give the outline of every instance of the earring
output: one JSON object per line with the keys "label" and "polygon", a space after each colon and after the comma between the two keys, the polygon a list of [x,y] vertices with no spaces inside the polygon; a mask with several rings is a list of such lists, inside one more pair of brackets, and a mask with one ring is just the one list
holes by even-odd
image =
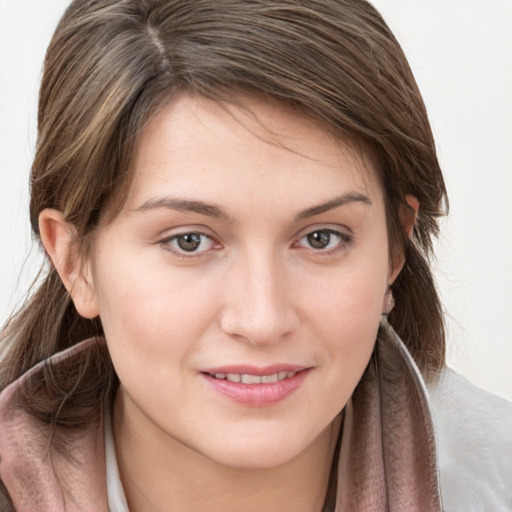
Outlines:
{"label": "earring", "polygon": [[388,288],[384,297],[382,312],[382,316],[387,316],[393,310],[395,303],[391,287],[388,287]]}

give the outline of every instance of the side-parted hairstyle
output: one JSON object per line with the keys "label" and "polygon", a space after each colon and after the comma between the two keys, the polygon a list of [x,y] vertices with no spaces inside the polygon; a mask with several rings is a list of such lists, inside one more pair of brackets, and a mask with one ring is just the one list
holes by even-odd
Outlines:
{"label": "side-parted hairstyle", "polygon": [[[421,370],[426,374],[443,368],[445,357],[445,341],[442,311],[429,263],[438,218],[448,208],[445,188],[425,107],[404,53],[380,14],[366,0],[73,0],[59,24],[47,52],[39,98],[37,151],[32,169],[30,215],[34,236],[39,240],[38,217],[43,208],[57,208],[76,229],[76,250],[85,256],[91,248],[100,219],[104,224],[106,212],[114,216],[122,206],[131,183],[135,144],[145,125],[174,94],[185,90],[224,103],[248,93],[283,102],[321,122],[342,140],[352,140],[371,156],[384,191],[391,262],[405,255],[405,265],[392,287],[396,305],[388,319],[408,347]],[[101,320],[80,318],[55,269],[49,263],[41,286],[3,329],[4,356],[0,369],[2,388],[38,362],[86,338],[102,335]],[[88,403],[116,380],[107,352],[99,353],[81,367],[61,378],[90,380],[90,387],[81,382],[81,404]],[[25,404],[33,413],[54,421],[60,398],[70,397],[55,380],[59,377],[48,368],[45,385],[53,394],[53,405],[37,403],[28,396]],[[410,241],[399,222],[409,193],[415,196],[421,205]]]}

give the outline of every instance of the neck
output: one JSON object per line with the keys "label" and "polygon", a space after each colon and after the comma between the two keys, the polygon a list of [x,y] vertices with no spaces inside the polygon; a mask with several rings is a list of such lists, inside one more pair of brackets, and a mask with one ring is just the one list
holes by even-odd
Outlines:
{"label": "neck", "polygon": [[181,510],[192,512],[240,512],[249,512],[293,510],[297,512],[321,512],[327,491],[330,473],[341,421],[339,417],[294,459],[277,467],[258,469],[233,468],[215,462],[169,436],[162,442],[154,442],[159,436],[148,435],[146,431],[143,436],[125,413],[123,397],[118,395],[115,402],[113,420],[116,449],[120,475],[131,512],[163,512]]}

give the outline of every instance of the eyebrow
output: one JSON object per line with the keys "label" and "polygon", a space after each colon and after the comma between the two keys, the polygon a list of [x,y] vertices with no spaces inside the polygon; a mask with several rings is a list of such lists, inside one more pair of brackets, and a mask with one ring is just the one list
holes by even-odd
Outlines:
{"label": "eyebrow", "polygon": [[301,220],[318,215],[341,206],[356,202],[362,203],[370,206],[372,204],[370,199],[366,195],[356,192],[349,192],[326,202],[309,208],[301,212],[296,216],[296,220]]}
{"label": "eyebrow", "polygon": [[[160,198],[153,198],[146,201],[133,211],[141,212],[161,208],[165,208],[188,213],[196,213],[207,216],[228,221],[233,221],[232,217],[224,210],[221,207],[200,201],[166,197]],[[315,206],[306,209],[300,212],[296,215],[295,220],[301,220],[318,215],[341,206],[352,203],[357,202],[368,205],[372,204],[368,197],[358,192],[350,192]]]}
{"label": "eyebrow", "polygon": [[165,208],[188,213],[196,213],[212,217],[229,221],[231,218],[223,209],[218,206],[199,201],[165,197],[163,198],[158,198],[150,199],[134,210],[137,211],[146,211],[159,208]]}

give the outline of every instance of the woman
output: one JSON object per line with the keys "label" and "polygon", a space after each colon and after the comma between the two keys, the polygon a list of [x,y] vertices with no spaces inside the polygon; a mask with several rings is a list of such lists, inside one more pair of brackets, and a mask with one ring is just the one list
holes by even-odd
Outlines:
{"label": "woman", "polygon": [[[423,103],[402,50],[377,12],[365,1],[205,1],[75,0],[67,10],[48,49],[40,95],[38,145],[32,173],[31,222],[52,263],[40,289],[4,329],[0,413],[0,475],[4,486],[2,510],[268,510],[320,511],[417,510],[451,510],[509,507],[503,463],[499,463],[489,492],[466,501],[436,445],[446,446],[444,389],[457,394],[461,384],[444,367],[444,335],[441,308],[427,261],[447,197]],[[490,438],[502,438],[494,426],[483,421]],[[492,452],[491,457],[511,447],[505,439]],[[430,386],[434,409],[432,415],[425,383]]]}

